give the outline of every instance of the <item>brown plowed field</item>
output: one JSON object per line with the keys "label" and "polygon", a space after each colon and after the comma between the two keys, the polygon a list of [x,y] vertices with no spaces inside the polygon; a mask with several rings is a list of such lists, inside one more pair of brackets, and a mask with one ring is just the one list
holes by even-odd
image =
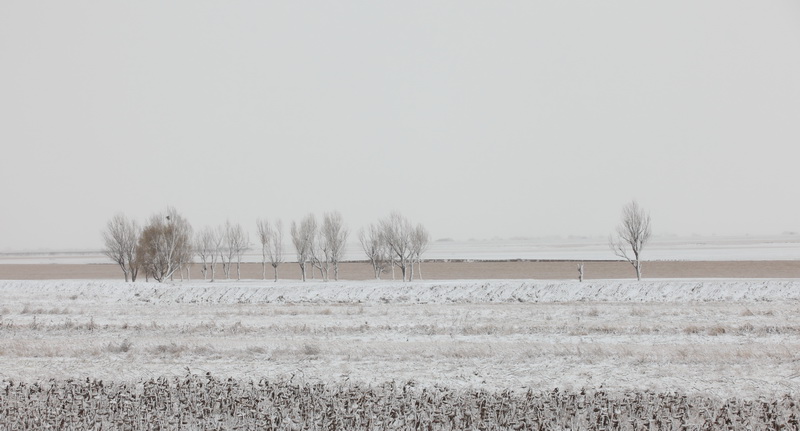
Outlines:
{"label": "brown plowed field", "polygon": [[[423,262],[422,271],[423,279],[577,279],[577,262],[565,261],[504,261],[448,262]],[[800,261],[655,261],[643,263],[643,274],[645,278],[800,278]],[[111,264],[0,264],[0,279],[13,280],[50,279],[115,279],[123,277],[118,266]],[[590,261],[585,263],[584,271],[586,279],[611,279],[634,278],[633,268],[628,263],[608,261]],[[340,278],[350,280],[365,280],[373,277],[370,265],[362,262],[341,263]],[[279,278],[284,279],[300,279],[300,272],[297,263],[285,263],[279,266]],[[242,279],[261,279],[262,273],[261,264],[248,263],[242,265]],[[200,266],[195,264],[192,268],[192,279],[201,278]],[[217,267],[217,278],[223,278],[221,266]],[[272,278],[272,267],[267,267],[267,278]],[[391,279],[391,273],[383,275],[383,279]],[[400,272],[396,269],[395,277],[400,279]],[[235,277],[235,268],[231,277]]]}

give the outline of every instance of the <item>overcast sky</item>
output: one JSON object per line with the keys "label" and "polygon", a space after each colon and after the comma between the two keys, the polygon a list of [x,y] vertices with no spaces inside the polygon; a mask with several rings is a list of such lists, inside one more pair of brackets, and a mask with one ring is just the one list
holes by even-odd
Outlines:
{"label": "overcast sky", "polygon": [[140,220],[172,204],[198,228],[232,219],[254,231],[256,217],[282,218],[286,224],[310,212],[340,211],[353,231],[396,210],[427,226],[433,237],[462,239],[523,236],[608,235],[617,223],[622,205],[634,198],[652,214],[655,234],[758,234],[800,230],[800,2],[794,1],[414,1],[134,1],[4,1],[0,2],[0,250],[98,248],[104,223],[119,211]]}

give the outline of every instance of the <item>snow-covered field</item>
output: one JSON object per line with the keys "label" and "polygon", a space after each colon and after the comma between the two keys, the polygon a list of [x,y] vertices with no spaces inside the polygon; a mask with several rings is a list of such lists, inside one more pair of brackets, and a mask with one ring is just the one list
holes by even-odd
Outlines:
{"label": "snow-covered field", "polygon": [[239,378],[300,376],[307,381],[333,382],[347,380],[374,384],[390,380],[494,389],[581,389],[677,391],[723,397],[773,396],[800,391],[800,280],[672,280],[579,282],[561,281],[475,281],[440,282],[238,282],[153,284],[106,281],[0,281],[0,331],[0,378],[19,380],[78,377],[123,380],[202,373]]}

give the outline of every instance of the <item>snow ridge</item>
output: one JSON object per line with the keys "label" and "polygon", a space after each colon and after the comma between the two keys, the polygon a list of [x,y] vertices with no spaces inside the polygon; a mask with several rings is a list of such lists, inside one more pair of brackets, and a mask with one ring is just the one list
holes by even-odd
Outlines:
{"label": "snow ridge", "polygon": [[77,297],[98,302],[243,304],[276,303],[455,303],[548,302],[574,302],[579,301],[618,302],[771,301],[800,300],[800,280],[740,280],[708,280],[646,280],[641,282],[622,280],[591,281],[582,283],[575,281],[501,280],[416,281],[412,282],[382,281],[299,282],[289,281],[275,283],[270,281],[195,281],[164,283],[127,283],[109,280],[65,281],[42,280],[20,281],[0,281],[0,294],[7,299],[33,290],[44,297]]}

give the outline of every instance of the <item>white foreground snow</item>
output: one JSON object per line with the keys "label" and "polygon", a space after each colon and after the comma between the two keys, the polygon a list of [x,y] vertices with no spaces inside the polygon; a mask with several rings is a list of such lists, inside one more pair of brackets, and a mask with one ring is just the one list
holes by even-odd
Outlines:
{"label": "white foreground snow", "polygon": [[108,281],[0,281],[0,363],[0,378],[19,380],[62,378],[136,379],[193,372],[247,378],[293,375],[316,381],[356,380],[371,383],[395,380],[495,389],[603,388],[611,391],[634,390],[679,391],[720,396],[758,397],[800,391],[800,281],[796,280],[666,280],[585,282],[557,281],[337,282],[194,282],[163,284]]}

